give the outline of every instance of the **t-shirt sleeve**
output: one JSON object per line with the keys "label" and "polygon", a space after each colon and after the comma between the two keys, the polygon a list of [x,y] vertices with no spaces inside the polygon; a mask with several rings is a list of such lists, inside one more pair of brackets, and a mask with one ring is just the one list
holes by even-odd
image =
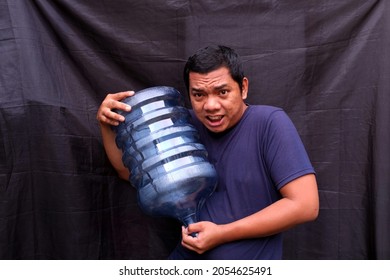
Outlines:
{"label": "t-shirt sleeve", "polygon": [[310,161],[307,153],[299,135],[293,123],[283,110],[277,110],[270,115],[268,120],[263,144],[265,152],[265,158],[272,179],[275,185],[278,190],[291,181],[297,178],[307,174],[315,173],[314,169]]}

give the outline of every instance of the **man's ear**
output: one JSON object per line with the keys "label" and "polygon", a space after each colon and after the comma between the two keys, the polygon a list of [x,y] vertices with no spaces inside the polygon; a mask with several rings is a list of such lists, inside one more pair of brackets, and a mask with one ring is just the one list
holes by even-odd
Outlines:
{"label": "man's ear", "polygon": [[244,101],[247,97],[248,92],[249,82],[248,78],[244,77],[242,82],[242,86],[241,91],[242,98]]}

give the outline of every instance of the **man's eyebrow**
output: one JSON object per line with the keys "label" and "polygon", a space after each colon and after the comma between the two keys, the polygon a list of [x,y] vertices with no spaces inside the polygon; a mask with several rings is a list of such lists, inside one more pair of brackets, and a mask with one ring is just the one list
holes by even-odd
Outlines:
{"label": "man's eyebrow", "polygon": [[203,89],[197,88],[192,87],[191,90],[193,92],[203,92]]}
{"label": "man's eyebrow", "polygon": [[[223,89],[229,86],[227,85],[229,84],[220,84],[222,85],[218,85],[213,88],[213,90],[214,90],[218,91]],[[200,88],[198,88],[192,87],[191,90],[193,92],[204,92],[204,89]]]}
{"label": "man's eyebrow", "polygon": [[219,85],[215,87],[214,86],[214,90],[221,90],[229,86],[226,84],[222,84],[220,85]]}

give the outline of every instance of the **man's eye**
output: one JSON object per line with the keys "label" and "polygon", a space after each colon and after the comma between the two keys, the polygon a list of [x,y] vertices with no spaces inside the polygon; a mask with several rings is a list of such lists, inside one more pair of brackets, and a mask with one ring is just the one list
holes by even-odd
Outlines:
{"label": "man's eye", "polygon": [[228,91],[226,90],[221,90],[220,93],[222,95],[224,95],[228,93]]}
{"label": "man's eye", "polygon": [[201,93],[194,93],[192,94],[194,98],[199,98],[203,96],[203,94]]}

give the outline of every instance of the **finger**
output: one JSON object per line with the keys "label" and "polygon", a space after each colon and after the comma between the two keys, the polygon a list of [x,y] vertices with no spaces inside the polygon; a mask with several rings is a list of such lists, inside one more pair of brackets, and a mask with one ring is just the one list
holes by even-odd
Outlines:
{"label": "finger", "polygon": [[194,247],[195,249],[193,241],[194,242],[193,238],[189,235],[186,235],[186,234],[182,236],[182,239],[181,244],[185,247],[192,249],[193,249]]}
{"label": "finger", "polygon": [[200,253],[204,252],[203,250],[198,247],[198,241],[194,238],[189,235],[187,235],[182,239],[181,244],[182,246],[188,249],[196,252],[200,254]]}
{"label": "finger", "polygon": [[103,116],[107,118],[108,119],[115,121],[122,122],[126,119],[125,118],[123,115],[117,113],[110,110],[105,110],[103,114]]}
{"label": "finger", "polygon": [[107,98],[112,99],[119,100],[117,101],[125,99],[127,97],[132,96],[136,93],[133,91],[122,91],[124,92],[112,93],[108,94],[107,97]]}
{"label": "finger", "polygon": [[117,104],[117,108],[123,111],[127,112],[131,111],[131,106],[127,104],[122,102],[117,102],[120,104]]}
{"label": "finger", "polygon": [[108,108],[102,108],[102,109],[98,111],[97,118],[97,119],[99,122],[117,126],[119,123],[124,121],[125,119],[125,117],[119,114],[112,111]]}
{"label": "finger", "polygon": [[118,96],[113,97],[115,96],[109,94],[103,101],[101,105],[101,108],[107,108],[111,110],[116,109],[126,110],[126,106],[130,106],[123,102],[123,100],[118,98]]}
{"label": "finger", "polygon": [[103,116],[99,119],[100,123],[103,123],[108,124],[114,126],[118,126],[120,122],[118,121],[113,120],[108,118],[104,116]]}
{"label": "finger", "polygon": [[103,101],[97,113],[97,117],[96,117],[99,122],[117,126],[121,122],[125,121],[125,117],[114,111],[119,110],[127,112],[131,111],[131,106],[121,101],[125,98],[134,95],[134,91],[125,91],[111,94],[107,94],[106,98]]}

